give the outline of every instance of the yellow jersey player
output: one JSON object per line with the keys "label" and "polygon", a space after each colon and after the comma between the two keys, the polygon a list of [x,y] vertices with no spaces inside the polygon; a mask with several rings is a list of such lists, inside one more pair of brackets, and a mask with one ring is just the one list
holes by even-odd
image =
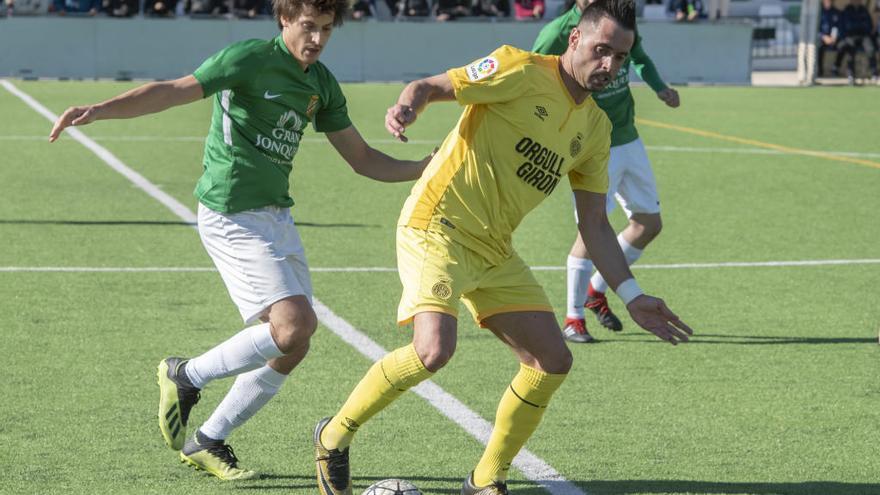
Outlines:
{"label": "yellow jersey player", "polygon": [[639,325],[672,344],[688,340],[693,331],[666,307],[662,300],[643,294],[631,274],[605,213],[611,123],[589,95],[608,86],[629,54],[635,39],[635,20],[633,0],[599,0],[586,7],[578,25],[570,34],[567,50],[560,56],[539,55],[505,46],[470,65],[409,84],[386,115],[386,129],[405,142],[405,130],[429,102],[455,100],[465,106],[464,113],[414,187],[402,211],[397,232],[398,269],[404,289],[398,311],[399,324],[414,323],[413,343],[393,351],[371,367],[335,416],[319,421],[314,431],[319,491],[325,495],[352,494],[348,448],[358,428],[408,389],[433,375],[449,361],[456,347],[458,302],[461,298],[476,321],[510,347],[520,361],[520,369],[507,388],[498,407],[494,428],[482,457],[463,483],[462,495],[507,495],[506,478],[512,461],[537,426],[552,396],[568,374],[572,360],[544,291],[511,245],[511,235],[521,220],[567,177],[575,194],[580,229],[596,263]]}

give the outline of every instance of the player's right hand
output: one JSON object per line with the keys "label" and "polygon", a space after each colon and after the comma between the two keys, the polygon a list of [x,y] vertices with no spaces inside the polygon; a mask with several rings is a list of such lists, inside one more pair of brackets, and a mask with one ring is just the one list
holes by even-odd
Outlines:
{"label": "player's right hand", "polygon": [[82,107],[70,107],[61,115],[55,123],[49,135],[49,143],[54,142],[65,128],[71,126],[77,126],[89,124],[95,120],[97,116],[97,109],[93,106],[84,106]]}
{"label": "player's right hand", "polygon": [[627,306],[628,311],[635,322],[644,329],[652,333],[661,339],[675,345],[680,342],[687,342],[694,331],[668,308],[663,300],[643,294],[632,300]]}
{"label": "player's right hand", "polygon": [[668,106],[672,108],[677,108],[680,104],[680,98],[678,93],[675,89],[671,88],[666,88],[656,93],[658,98],[662,100]]}
{"label": "player's right hand", "polygon": [[385,123],[387,131],[402,142],[407,142],[408,140],[404,134],[407,126],[415,122],[417,115],[413,108],[407,105],[396,104],[390,107],[386,113]]}

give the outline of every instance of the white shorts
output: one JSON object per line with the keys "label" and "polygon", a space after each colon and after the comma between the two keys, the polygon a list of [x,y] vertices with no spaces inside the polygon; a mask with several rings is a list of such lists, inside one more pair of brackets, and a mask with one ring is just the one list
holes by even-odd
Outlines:
{"label": "white shorts", "polygon": [[204,246],[218,269],[232,299],[246,324],[250,324],[262,317],[273,303],[290,296],[303,295],[312,301],[312,285],[302,242],[288,208],[267,207],[230,214],[217,212],[199,204],[198,213],[198,230]]}
{"label": "white shorts", "polygon": [[629,218],[634,213],[642,213],[655,214],[660,212],[660,206],[655,177],[642,140],[639,138],[629,143],[610,148],[610,156],[608,169],[609,177],[609,186],[607,212],[610,213],[615,207],[614,198],[619,203]]}

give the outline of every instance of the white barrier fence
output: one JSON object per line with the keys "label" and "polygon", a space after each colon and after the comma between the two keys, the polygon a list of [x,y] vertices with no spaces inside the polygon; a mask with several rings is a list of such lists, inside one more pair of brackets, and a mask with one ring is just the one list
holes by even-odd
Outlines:
{"label": "white barrier fence", "polygon": [[[191,73],[205,58],[231,42],[250,38],[270,38],[279,32],[274,21],[199,20],[184,18],[171,20],[90,18],[14,17],[0,20],[0,76],[8,77],[169,79]],[[340,81],[393,81],[410,80],[465,64],[504,44],[529,49],[542,24],[506,22],[408,23],[349,22],[335,31],[322,59]],[[640,24],[639,30],[644,39],[644,46],[666,80],[675,83],[699,82],[703,83],[750,84],[752,26],[745,24],[705,23],[684,25],[662,22]]]}

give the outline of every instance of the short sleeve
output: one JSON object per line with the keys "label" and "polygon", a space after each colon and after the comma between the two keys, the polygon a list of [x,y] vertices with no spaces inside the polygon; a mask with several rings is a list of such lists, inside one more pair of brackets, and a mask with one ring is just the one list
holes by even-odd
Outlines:
{"label": "short sleeve", "polygon": [[456,100],[463,105],[496,103],[510,101],[528,92],[530,88],[529,79],[525,69],[531,64],[531,54],[513,47],[505,45],[483,58],[477,60],[467,66],[451,69],[447,73],[453,85]]}
{"label": "short sleeve", "polygon": [[335,77],[327,69],[326,73],[325,86],[327,89],[327,101],[315,115],[313,124],[315,131],[324,133],[340,131],[353,125],[347,113],[347,101]]}
{"label": "short sleeve", "polygon": [[254,56],[260,54],[259,48],[266,43],[262,40],[250,40],[232,44],[208,58],[193,74],[202,87],[205,98],[225,89],[233,88],[249,78],[253,77],[254,72],[253,68],[260,63]]}

